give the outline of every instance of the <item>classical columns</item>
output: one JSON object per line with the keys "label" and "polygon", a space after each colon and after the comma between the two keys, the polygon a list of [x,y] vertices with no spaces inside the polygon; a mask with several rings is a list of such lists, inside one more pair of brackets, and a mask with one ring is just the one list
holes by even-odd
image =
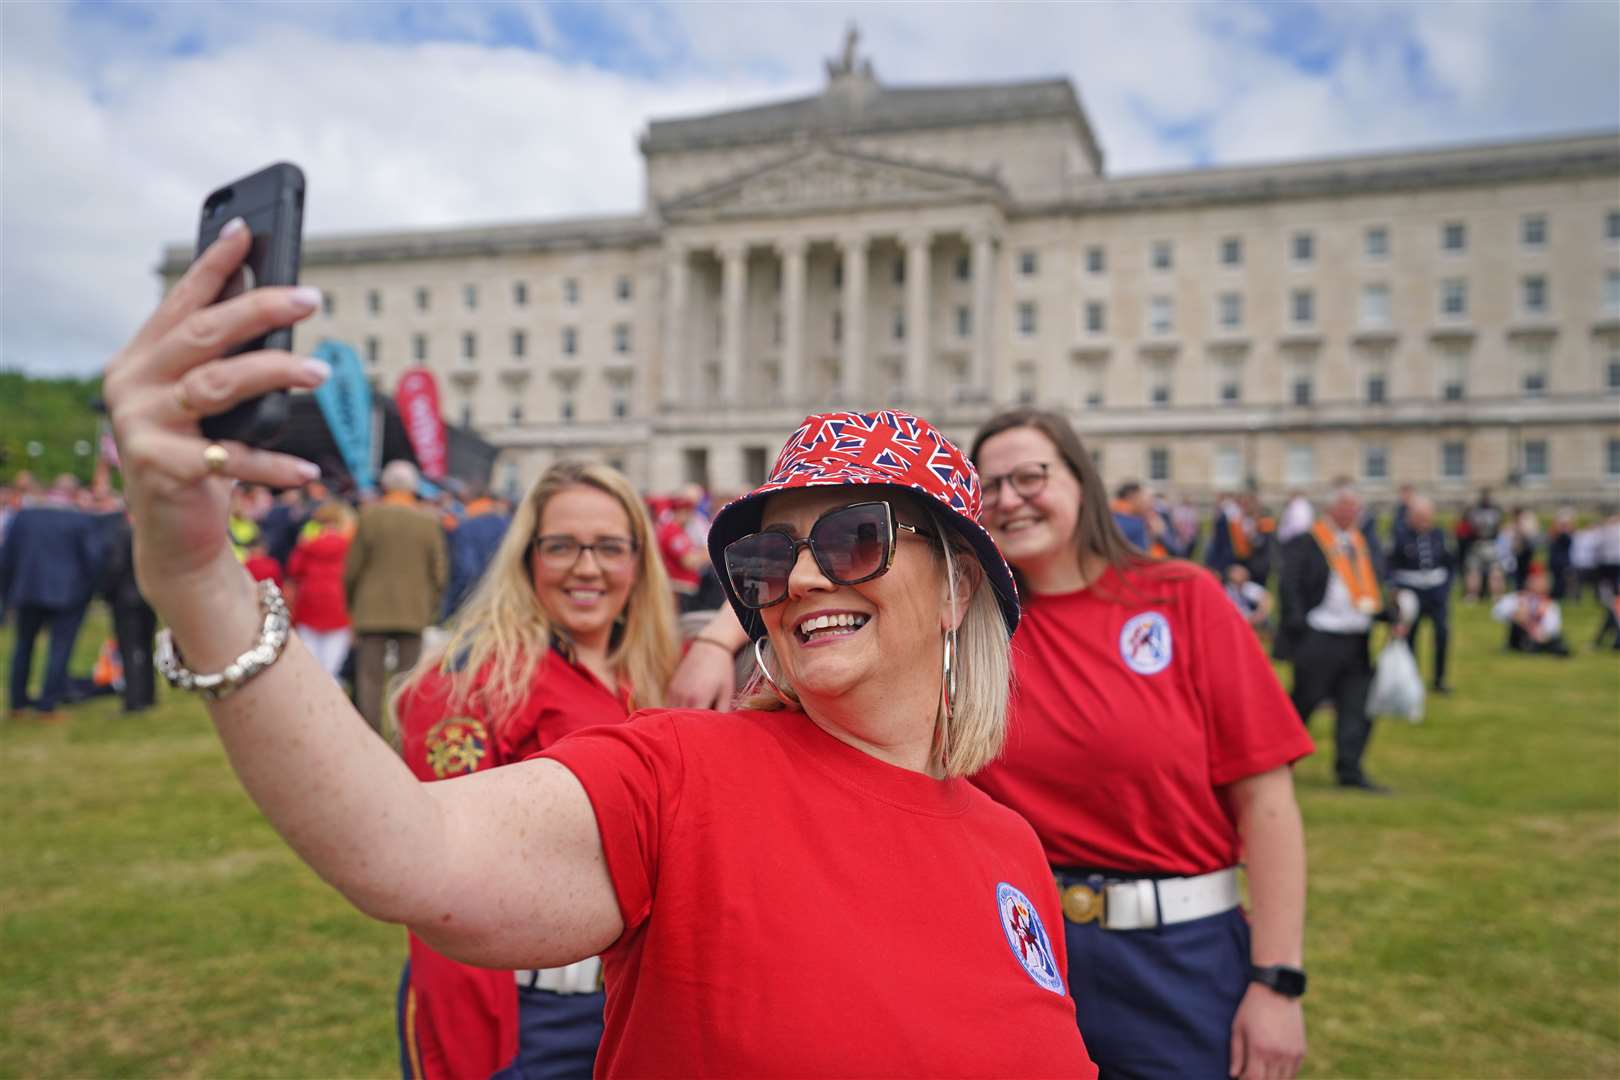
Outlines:
{"label": "classical columns", "polygon": [[969,233],[973,292],[972,321],[972,351],[969,375],[970,393],[980,399],[988,397],[991,391],[994,308],[995,237],[988,228],[978,228]]}
{"label": "classical columns", "polygon": [[783,402],[797,406],[802,393],[803,339],[806,271],[806,242],[801,238],[790,238],[779,243],[777,249],[782,262],[783,339],[780,356],[781,372],[780,390]]}
{"label": "classical columns", "polygon": [[911,231],[901,237],[905,251],[906,319],[906,355],[904,373],[904,392],[907,402],[915,403],[923,400],[928,392],[930,342],[929,303],[931,287],[931,270],[929,256],[930,237],[926,231]]}
{"label": "classical columns", "polygon": [[688,379],[685,366],[686,316],[688,285],[688,251],[682,245],[670,245],[666,253],[665,334],[662,373],[661,398],[666,410],[678,407],[685,396]]}
{"label": "classical columns", "polygon": [[722,263],[722,322],[721,345],[721,399],[724,404],[735,404],[739,397],[742,369],[747,245],[740,241],[728,241],[718,248]]}
{"label": "classical columns", "polygon": [[843,254],[843,350],[839,389],[843,404],[848,408],[856,408],[862,403],[865,384],[865,356],[866,332],[865,319],[867,304],[866,292],[867,260],[870,237],[858,234],[842,237],[841,242]]}

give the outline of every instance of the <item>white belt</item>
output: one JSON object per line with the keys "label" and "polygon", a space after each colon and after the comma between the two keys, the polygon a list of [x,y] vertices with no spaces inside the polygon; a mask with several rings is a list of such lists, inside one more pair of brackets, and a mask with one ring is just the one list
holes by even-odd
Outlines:
{"label": "white belt", "polygon": [[1113,930],[1132,930],[1181,923],[1229,911],[1240,903],[1236,869],[1229,868],[1192,878],[1146,879],[1108,882],[1099,890],[1082,883],[1060,886],[1064,916],[1074,923],[1097,922],[1102,928]]}
{"label": "white belt", "polygon": [[1427,589],[1443,586],[1447,579],[1447,570],[1442,567],[1420,570],[1398,570],[1393,576],[1394,583],[1398,586]]}
{"label": "white belt", "polygon": [[513,973],[519,987],[544,990],[559,994],[571,994],[592,993],[602,989],[602,965],[599,957],[591,957],[559,968],[518,970]]}

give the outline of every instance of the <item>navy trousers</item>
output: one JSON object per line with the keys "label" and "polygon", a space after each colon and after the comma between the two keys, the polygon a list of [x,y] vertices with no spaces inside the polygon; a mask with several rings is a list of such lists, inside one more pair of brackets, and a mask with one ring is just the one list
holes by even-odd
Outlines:
{"label": "navy trousers", "polygon": [[513,1063],[490,1080],[590,1080],[603,1031],[604,992],[564,995],[541,989],[519,987],[519,1051]]}
{"label": "navy trousers", "polygon": [[1078,1024],[1090,1056],[1099,1069],[1099,1080],[1199,1080],[1228,1077],[1231,1025],[1249,982],[1250,931],[1244,914],[1238,909],[1181,924],[1134,931],[1105,930],[1094,924],[1065,923],[1070,991],[1076,1005]]}
{"label": "navy trousers", "polygon": [[[10,669],[9,702],[13,713],[32,706],[42,711],[51,711],[64,701],[68,691],[68,669],[73,647],[86,613],[86,607],[59,609],[20,604],[16,611],[16,630]],[[48,656],[44,681],[38,700],[30,701],[27,690],[35,643],[39,633],[49,628]]]}
{"label": "navy trousers", "polygon": [[1448,623],[1450,590],[1446,585],[1433,588],[1412,590],[1419,600],[1419,614],[1411,629],[1410,644],[1415,658],[1417,651],[1417,635],[1425,619],[1431,624],[1433,633],[1433,668],[1432,683],[1436,688],[1445,685],[1449,638],[1449,627]]}

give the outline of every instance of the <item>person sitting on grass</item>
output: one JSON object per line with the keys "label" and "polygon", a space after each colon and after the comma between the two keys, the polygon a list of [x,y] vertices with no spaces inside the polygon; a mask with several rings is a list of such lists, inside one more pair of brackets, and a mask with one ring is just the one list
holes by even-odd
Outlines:
{"label": "person sitting on grass", "polygon": [[1262,638],[1269,639],[1271,632],[1271,619],[1273,600],[1269,592],[1260,584],[1251,580],[1248,569],[1243,563],[1233,563],[1227,567],[1225,578],[1225,591],[1246,621]]}
{"label": "person sitting on grass", "polygon": [[1502,597],[1493,608],[1493,618],[1508,625],[1508,636],[1505,647],[1510,651],[1567,657],[1571,654],[1562,636],[1561,610],[1558,602],[1550,598],[1550,579],[1544,568],[1538,567],[1531,568],[1524,589]]}

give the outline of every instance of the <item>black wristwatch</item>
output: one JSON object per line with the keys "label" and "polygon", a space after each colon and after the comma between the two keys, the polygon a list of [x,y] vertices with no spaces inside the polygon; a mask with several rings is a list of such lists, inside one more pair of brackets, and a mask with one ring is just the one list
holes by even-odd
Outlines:
{"label": "black wristwatch", "polygon": [[1307,977],[1303,970],[1285,965],[1259,966],[1251,966],[1249,975],[1250,981],[1262,984],[1279,994],[1290,998],[1298,998],[1305,993],[1307,986]]}

